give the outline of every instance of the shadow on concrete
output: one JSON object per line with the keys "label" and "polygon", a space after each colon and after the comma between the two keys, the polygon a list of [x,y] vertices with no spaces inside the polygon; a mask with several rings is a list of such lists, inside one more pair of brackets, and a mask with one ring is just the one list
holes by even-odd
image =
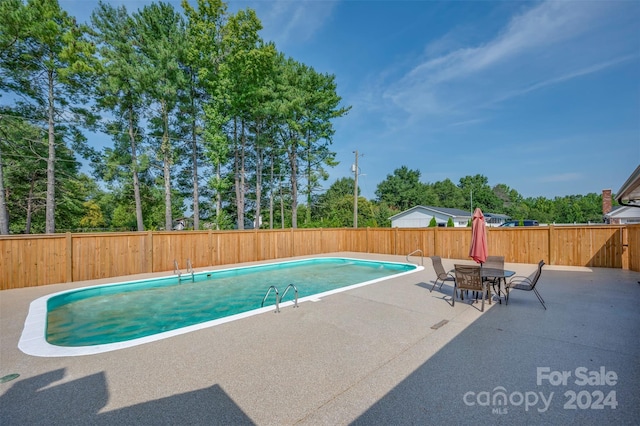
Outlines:
{"label": "shadow on concrete", "polygon": [[[431,290],[433,286],[433,283],[420,282],[415,284],[417,285],[415,286],[421,287],[428,290]],[[436,291],[438,288],[438,286],[436,286]]]}
{"label": "shadow on concrete", "polygon": [[[486,312],[355,420],[353,425],[391,424],[395,425],[438,424],[619,424],[636,424],[640,414],[640,343],[636,337],[640,327],[640,311],[637,307],[640,291],[635,281],[601,283],[593,274],[556,271],[544,271],[539,283],[539,289],[546,301],[548,310],[544,310],[533,293],[525,292],[512,295],[508,306],[498,304]],[[570,372],[566,382],[552,384],[548,379],[538,380],[538,368],[548,368],[550,372]],[[616,384],[601,384],[602,370],[617,375]],[[578,369],[593,380],[595,384],[583,384]]]}
{"label": "shadow on concrete", "polygon": [[251,420],[218,385],[205,388],[102,413],[98,412],[108,403],[109,393],[104,373],[95,374],[60,384],[54,384],[64,378],[65,369],[59,369],[47,373],[15,382],[7,392],[0,397],[0,425],[50,425],[54,424],[75,425],[122,425],[174,425],[178,424],[201,425],[223,424],[246,425],[254,425]]}

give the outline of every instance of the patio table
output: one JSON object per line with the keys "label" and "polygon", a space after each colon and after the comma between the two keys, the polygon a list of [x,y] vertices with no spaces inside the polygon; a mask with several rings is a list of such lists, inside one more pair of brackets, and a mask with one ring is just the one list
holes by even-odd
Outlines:
{"label": "patio table", "polygon": [[[493,279],[492,284],[494,291],[498,296],[499,303],[501,304],[501,285],[504,281],[505,289],[506,291],[506,278],[514,275],[515,271],[508,270],[504,269],[494,268],[486,268],[482,267],[481,270],[482,279],[485,280]],[[496,283],[497,285],[497,293],[496,291]]]}
{"label": "patio table", "polygon": [[[498,296],[499,303],[501,304],[501,285],[503,281],[506,289],[506,278],[510,277],[515,275],[515,271],[497,268],[489,268],[481,267],[481,276],[483,281],[486,280],[493,279],[492,284],[494,291]],[[448,273],[455,275],[455,269],[451,269]],[[496,289],[496,283],[497,285],[497,292]]]}

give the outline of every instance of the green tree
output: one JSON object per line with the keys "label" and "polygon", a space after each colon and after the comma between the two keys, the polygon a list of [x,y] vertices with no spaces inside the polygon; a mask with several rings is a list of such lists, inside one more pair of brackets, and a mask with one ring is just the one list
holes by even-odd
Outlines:
{"label": "green tree", "polygon": [[[31,11],[23,6],[21,0],[4,0],[0,2],[0,91],[8,90],[11,86],[6,83],[10,81],[9,73],[14,61],[15,50],[13,46],[20,40],[25,38],[31,30],[30,27],[33,18],[30,14]],[[10,133],[7,128],[7,121],[6,114],[13,115],[12,110],[7,110],[0,113],[0,234],[9,234],[9,214],[7,208],[7,201],[5,196],[4,177],[5,162],[3,162],[3,152],[8,150],[10,139]]]}
{"label": "green tree", "polygon": [[541,223],[550,223],[559,222],[558,213],[559,207],[558,203],[544,197],[537,197],[535,198],[529,198],[524,201],[524,208],[526,212],[520,216],[514,216],[517,217],[524,217],[537,220]]}
{"label": "green tree", "polygon": [[382,227],[391,227],[391,222],[390,218],[398,212],[393,210],[385,203],[376,203],[374,213],[375,211],[375,219],[377,226]]}
{"label": "green tree", "polygon": [[[124,6],[116,9],[106,3],[99,3],[98,9],[93,12],[91,19],[95,32],[94,38],[102,61],[102,67],[95,93],[96,102],[99,107],[110,112],[114,120],[107,124],[105,130],[112,135],[115,143],[113,148],[122,153],[111,160],[120,159],[124,162],[122,166],[127,169],[131,177],[134,197],[136,224],[138,232],[144,230],[142,203],[139,176],[140,168],[138,154],[143,130],[140,124],[142,115],[143,93],[138,77],[141,72],[137,49],[131,42],[134,36],[135,25]],[[97,166],[98,171],[102,168]]]}
{"label": "green tree", "polygon": [[[321,74],[311,70],[303,79],[304,105],[306,117],[303,127],[304,137],[304,149],[301,153],[303,173],[306,181],[305,193],[308,204],[310,204],[313,194],[320,189],[321,182],[329,179],[325,166],[334,167],[339,163],[335,160],[336,153],[330,150],[330,145],[335,132],[333,127],[332,120],[347,114],[351,107],[339,108],[340,98],[336,91],[335,75]],[[309,214],[307,221],[311,219]]]}
{"label": "green tree", "polygon": [[41,129],[14,114],[20,113],[12,110],[11,115],[4,115],[0,123],[0,151],[4,152],[1,166],[3,170],[3,193],[7,215],[6,232],[23,233],[31,233],[33,221],[37,230],[44,229],[44,214],[46,195],[46,164],[47,146]]}
{"label": "green tree", "polygon": [[2,0],[0,3],[0,90],[10,90],[13,85],[9,84],[11,80],[11,68],[15,65],[16,45],[28,37],[32,31],[32,23],[36,20],[33,14],[33,10],[24,6],[22,0]]}
{"label": "green tree", "polygon": [[[322,194],[318,196],[317,200],[313,209],[313,215],[318,226],[325,227],[346,227],[352,225],[353,220],[354,190],[354,179],[344,177],[337,180]],[[358,202],[358,207],[360,207],[360,196]]]}
{"label": "green tree", "polygon": [[106,223],[100,207],[95,201],[90,200],[83,203],[86,210],[85,215],[81,218],[79,222],[80,226],[88,228],[95,228],[104,227]]}
{"label": "green tree", "polygon": [[599,213],[593,212],[592,208],[588,207],[595,205],[598,199],[598,195],[592,194],[592,196],[587,198],[580,195],[575,195],[563,197],[556,197],[555,200],[557,215],[557,220],[561,223],[584,223],[591,221],[602,222],[601,201],[598,203],[596,208]]}
{"label": "green tree", "polygon": [[498,212],[502,211],[502,201],[496,195],[488,184],[488,178],[480,174],[473,176],[467,176],[460,179],[459,187],[464,195],[468,195],[469,204],[458,207],[464,209],[468,208],[471,210],[479,207],[485,212]]}
{"label": "green tree", "polygon": [[432,217],[429,223],[428,227],[437,227],[437,222],[435,218],[436,217]]}
{"label": "green tree", "polygon": [[358,224],[367,227],[379,227],[380,225],[377,219],[377,209],[375,204],[364,197],[359,196],[358,199]]}
{"label": "green tree", "polygon": [[[322,157],[325,162],[334,158],[321,148],[333,136],[333,127],[332,120],[347,114],[348,108],[339,106],[341,99],[336,92],[335,77],[331,75],[318,75],[315,70],[292,59],[286,59],[279,54],[277,82],[280,99],[279,118],[281,125],[278,133],[287,156],[291,198],[292,227],[297,228],[297,208],[298,186],[300,175],[301,160],[310,155],[315,155],[323,151]],[[308,80],[320,83],[307,84]],[[312,94],[312,90],[318,93]]]}
{"label": "green tree", "polygon": [[[222,43],[226,18],[226,4],[219,0],[197,0],[197,9],[192,7],[187,1],[183,0],[182,3],[187,21],[186,28],[185,43],[181,52],[184,56],[181,60],[184,66],[187,77],[188,88],[181,103],[182,121],[187,135],[189,156],[190,160],[186,165],[192,176],[193,219],[195,229],[200,229],[200,208],[199,167],[205,156],[206,147],[210,147],[207,128],[207,107],[214,98],[218,81],[219,67],[224,58]],[[219,134],[222,127],[220,123],[214,123],[213,135]],[[217,216],[221,215],[221,199],[219,199]],[[214,185],[220,181],[218,175],[218,181],[214,180]],[[221,163],[217,162],[218,168]]]}
{"label": "green tree", "polygon": [[276,53],[272,45],[265,45],[257,33],[262,29],[262,25],[252,9],[239,11],[230,17],[225,27],[224,48],[227,55],[221,65],[220,70],[223,80],[226,84],[233,130],[231,138],[233,143],[233,160],[235,196],[238,228],[243,230],[246,205],[245,197],[248,192],[249,165],[253,165],[254,185],[252,191],[256,198],[256,216],[260,215],[262,169],[263,165],[263,140],[264,120],[269,111],[262,106],[265,99],[263,89],[273,72]]}
{"label": "green tree", "polygon": [[134,225],[134,223],[131,219],[135,217],[131,205],[119,204],[113,211],[112,223],[114,227],[119,228],[128,228]]}
{"label": "green tree", "polygon": [[5,235],[9,233],[9,216],[7,208],[7,203],[5,193],[5,183],[4,174],[5,164],[3,161],[4,152],[10,150],[11,135],[5,123],[8,119],[3,116],[4,113],[0,109],[0,235]]}
{"label": "green tree", "polygon": [[[9,115],[0,120],[0,149],[3,153],[3,184],[7,214],[11,220],[8,226],[10,232],[21,233],[44,232],[46,227],[46,202],[47,180],[46,167],[48,151],[47,135],[44,130],[15,115]],[[74,160],[73,152],[64,146],[57,151],[57,166],[59,171],[56,175],[57,203],[56,222],[72,228],[84,213],[83,203],[86,199],[87,193],[84,183],[88,178],[79,175],[79,164]],[[12,113],[19,114],[19,110]]]}
{"label": "green tree", "polygon": [[584,221],[587,222],[603,223],[602,200],[602,194],[590,193],[583,196],[578,196],[576,202],[577,205],[582,212]]}
{"label": "green tree", "polygon": [[402,211],[418,205],[433,205],[437,200],[436,196],[431,187],[420,182],[420,170],[410,170],[405,165],[395,170],[393,174],[387,175],[386,179],[378,185],[375,193],[379,202],[383,202],[392,208]]}
{"label": "green tree", "polygon": [[452,218],[450,217],[449,216],[446,226],[449,227],[453,227],[455,226]]}
{"label": "green tree", "polygon": [[148,107],[152,109],[149,122],[151,136],[158,149],[162,170],[162,178],[164,186],[165,229],[172,229],[172,170],[174,162],[176,136],[173,122],[179,99],[179,92],[186,87],[186,77],[179,60],[183,56],[180,50],[184,47],[185,25],[181,15],[168,3],[152,3],[133,15],[136,27],[134,41],[140,52],[141,72],[138,78],[142,85]]}
{"label": "green tree", "polygon": [[81,188],[80,191],[84,195],[83,210],[83,215],[78,220],[78,227],[85,227],[107,229],[110,225],[110,219],[113,208],[113,195],[105,191],[97,181],[84,174],[80,174],[78,180]]}
{"label": "green tree", "polygon": [[[82,144],[85,140],[77,126],[90,123],[94,119],[84,107],[88,100],[87,95],[91,86],[89,82],[94,70],[94,47],[86,38],[87,27],[76,24],[76,20],[61,9],[57,0],[29,0],[26,4],[6,3],[11,7],[17,7],[16,16],[32,17],[27,23],[25,31],[16,33],[12,21],[5,19],[0,20],[0,33],[8,33],[9,37],[16,36],[10,44],[3,35],[2,69],[3,88],[21,96],[29,105],[32,119],[42,124],[48,135],[46,210],[45,232],[55,233],[56,182],[55,167],[58,159],[56,152],[65,147],[65,137],[69,138],[77,152],[89,153]],[[74,118],[62,124],[57,120],[63,116]]]}
{"label": "green tree", "polygon": [[464,208],[466,200],[466,198],[459,187],[454,184],[451,180],[447,178],[443,181],[433,183],[431,187],[436,197],[437,197],[433,204],[440,207],[455,208]]}
{"label": "green tree", "polygon": [[523,202],[523,197],[515,190],[511,188],[504,184],[499,184],[494,186],[492,190],[494,194],[502,203],[501,208],[494,211],[496,213],[504,213],[511,208],[516,206]]}

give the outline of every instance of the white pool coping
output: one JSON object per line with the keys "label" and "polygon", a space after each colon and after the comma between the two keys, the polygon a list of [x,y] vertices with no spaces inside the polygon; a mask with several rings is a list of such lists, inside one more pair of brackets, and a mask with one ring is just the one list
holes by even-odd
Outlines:
{"label": "white pool coping", "polygon": [[[275,304],[237,314],[176,329],[130,340],[106,344],[72,347],[53,345],[46,341],[47,306],[49,299],[58,295],[76,292],[83,289],[103,287],[133,283],[150,280],[148,279],[129,281],[78,288],[54,293],[38,298],[31,302],[23,330],[17,347],[26,354],[41,357],[59,357],[92,355],[132,347],[215,326],[275,310]],[[411,264],[417,267],[408,271],[308,296],[298,299],[298,304],[308,301],[316,302],[327,296],[410,274],[424,270],[424,266]],[[371,261],[355,258],[335,257],[310,258],[283,262],[269,263],[240,267],[197,272],[198,274],[215,273],[238,269],[248,269],[265,266],[300,262],[317,259],[339,259],[379,263],[404,264],[408,263],[385,261]],[[280,309],[294,305],[294,301],[288,301],[279,304]]]}

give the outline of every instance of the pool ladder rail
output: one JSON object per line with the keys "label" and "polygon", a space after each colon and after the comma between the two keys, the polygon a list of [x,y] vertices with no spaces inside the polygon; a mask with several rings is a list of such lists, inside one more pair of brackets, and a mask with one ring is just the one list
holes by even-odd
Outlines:
{"label": "pool ladder rail", "polygon": [[295,299],[294,304],[294,308],[298,308],[298,291],[297,287],[293,284],[289,284],[285,289],[285,290],[280,297],[277,287],[273,285],[269,287],[261,303],[261,307],[263,307],[266,300],[272,290],[275,292],[276,300],[275,302],[276,308],[275,314],[280,312],[279,305],[281,301],[285,296],[288,291],[292,288],[294,289]]}
{"label": "pool ladder rail", "polygon": [[407,255],[406,258],[406,259],[408,263],[412,263],[409,258],[413,255],[419,253],[421,257],[421,263],[423,267],[424,265],[424,257],[423,252],[421,249],[417,249]]}
{"label": "pool ladder rail", "polygon": [[[194,271],[190,258],[188,258],[186,262],[187,264],[187,273],[190,274],[191,280],[193,282],[195,282]],[[178,261],[174,259],[174,274],[178,275],[178,282],[180,283],[182,280],[182,273],[179,267],[178,262]]]}

